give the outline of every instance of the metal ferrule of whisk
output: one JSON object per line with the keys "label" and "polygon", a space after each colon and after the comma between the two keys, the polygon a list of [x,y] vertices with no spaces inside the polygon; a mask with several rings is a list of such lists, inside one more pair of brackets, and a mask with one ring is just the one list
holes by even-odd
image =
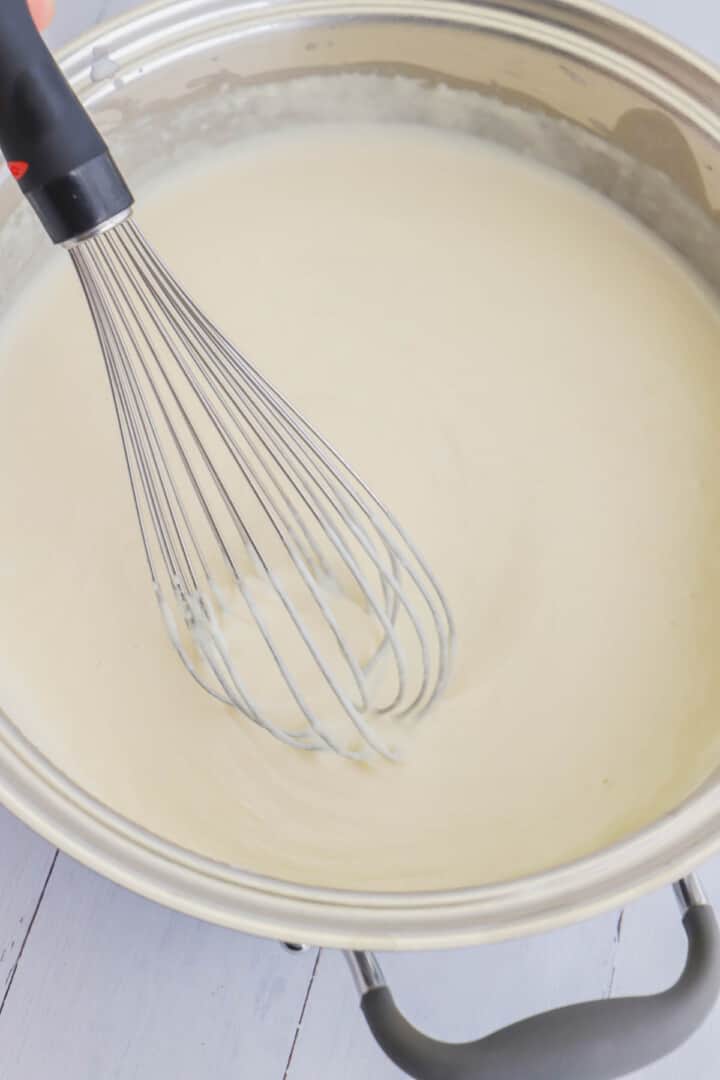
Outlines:
{"label": "metal ferrule of whisk", "polygon": [[352,469],[192,301],[131,218],[133,198],[105,144],[32,25],[25,0],[5,0],[0,7],[0,145],[21,188],[54,242],[68,247],[92,313],[107,372],[144,548],[158,602],[174,647],[201,688],[286,743],[305,750],[331,750],[353,759],[397,756],[396,734],[432,707],[448,680],[454,635],[451,613],[432,573],[396,519]]}

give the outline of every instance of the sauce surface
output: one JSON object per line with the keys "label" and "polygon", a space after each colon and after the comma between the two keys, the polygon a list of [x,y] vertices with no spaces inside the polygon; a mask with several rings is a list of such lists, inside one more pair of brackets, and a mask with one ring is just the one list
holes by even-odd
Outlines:
{"label": "sauce surface", "polygon": [[194,296],[244,352],[345,455],[415,537],[447,592],[458,626],[458,657],[447,697],[416,732],[405,764],[356,765],[336,757],[291,751],[203,693],[175,657],[151,591],[99,348],[69,261],[61,253],[3,327],[0,369],[0,478],[0,705],[62,771],[114,809],[185,848],[270,876],[335,887],[405,890],[474,886],[540,871],[602,848],[674,808],[720,764],[720,674],[717,612],[720,608],[720,320],[713,304],[682,265],[616,209],[562,178],[466,137],[408,127],[359,125],[342,131],[330,125],[251,139],[230,155],[173,178],[141,200],[137,220]]}

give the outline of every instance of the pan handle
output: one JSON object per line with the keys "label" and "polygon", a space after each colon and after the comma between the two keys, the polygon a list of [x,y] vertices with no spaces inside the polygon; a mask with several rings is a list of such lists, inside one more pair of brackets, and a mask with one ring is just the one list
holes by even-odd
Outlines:
{"label": "pan handle", "polygon": [[373,1036],[390,1059],[415,1080],[579,1080],[615,1080],[662,1058],[681,1046],[704,1022],[720,996],[720,933],[714,911],[707,903],[696,877],[688,877],[675,886],[683,914],[682,921],[688,940],[688,955],[683,973],[673,988],[654,996],[597,1001],[559,1009],[522,1021],[476,1042],[457,1044],[439,1042],[417,1031],[399,1012],[376,959],[370,952],[350,952],[346,955],[361,996],[361,1006]]}

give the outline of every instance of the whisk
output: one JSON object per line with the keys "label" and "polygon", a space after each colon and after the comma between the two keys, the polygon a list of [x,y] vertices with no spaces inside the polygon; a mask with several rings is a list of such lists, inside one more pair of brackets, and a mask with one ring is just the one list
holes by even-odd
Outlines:
{"label": "whisk", "polygon": [[454,641],[453,618],[436,579],[397,520],[342,458],[237,349],[190,298],[132,220],[133,198],[106,146],[35,29],[23,0],[4,0],[0,6],[0,143],[11,170],[53,241],[68,248],[92,314],[106,368],[136,512],[152,583],[171,641],[191,675],[209,693],[294,748],[332,751],[350,758],[397,757],[397,736],[433,705],[447,683]]}

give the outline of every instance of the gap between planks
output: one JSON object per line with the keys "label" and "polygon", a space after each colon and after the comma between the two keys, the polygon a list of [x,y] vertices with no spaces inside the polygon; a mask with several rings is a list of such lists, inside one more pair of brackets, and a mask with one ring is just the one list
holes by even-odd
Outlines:
{"label": "gap between planks", "polygon": [[312,969],[299,1016],[298,1021],[290,1049],[288,1058],[283,1076],[283,1080],[289,1080],[291,1066],[309,1001],[315,979],[318,971],[319,965],[323,950],[319,949]]}
{"label": "gap between planks", "polygon": [[59,850],[55,849],[51,863],[31,916],[16,959],[8,975],[0,1004],[0,1015],[1,1015],[10,994],[12,986],[24,953],[26,946],[31,934],[39,911],[42,904],[59,856]]}

